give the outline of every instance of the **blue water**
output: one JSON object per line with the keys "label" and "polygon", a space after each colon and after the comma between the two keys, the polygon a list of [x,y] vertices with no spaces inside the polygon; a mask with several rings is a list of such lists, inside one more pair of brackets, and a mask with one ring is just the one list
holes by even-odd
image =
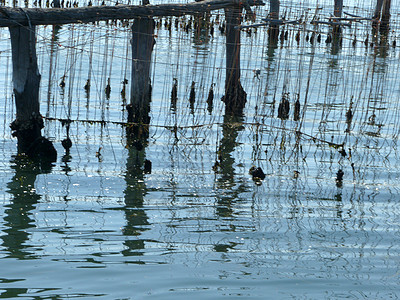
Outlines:
{"label": "blue water", "polygon": [[[357,24],[345,31],[342,48],[325,43],[328,27],[310,28],[322,34],[322,43],[306,43],[307,31],[302,32],[299,46],[294,39],[299,27],[288,27],[289,40],[269,45],[266,30],[260,29],[250,37],[242,34],[242,84],[248,95],[243,117],[225,117],[222,101],[225,75],[224,38],[215,27],[214,37],[173,30],[170,34],[163,25],[157,31],[152,70],[153,97],[149,133],[142,151],[129,146],[125,127],[118,123],[127,121],[124,106],[129,99],[129,84],[126,99],[121,95],[122,81],[130,76],[129,28],[103,24],[62,26],[52,47],[52,26],[38,28],[38,56],[41,75],[41,112],[46,119],[43,134],[53,142],[58,152],[58,160],[52,165],[39,165],[17,155],[17,145],[8,126],[16,115],[12,95],[10,42],[7,29],[0,29],[0,77],[2,100],[0,104],[0,245],[0,298],[39,299],[233,299],[397,299],[400,295],[399,281],[400,263],[399,158],[397,152],[399,128],[399,47],[392,47],[392,41],[398,39],[396,17],[387,42],[364,46],[366,35],[372,41],[369,24]],[[304,118],[294,122],[291,111],[288,121],[277,118],[278,105],[284,93],[289,93],[291,108],[298,94]],[[66,136],[66,128],[60,119],[72,119],[69,134],[74,144],[67,156],[60,143]],[[178,102],[175,110],[171,108],[170,93],[174,77],[178,79]],[[262,168],[267,177],[262,181],[254,181],[248,171],[253,165]],[[196,100],[193,110],[187,101],[192,80],[196,82]],[[212,83],[215,91],[213,112],[208,113],[206,99]],[[111,81],[111,94],[108,100],[103,91],[109,77]],[[351,105],[354,115],[350,127],[346,121],[346,113]],[[144,172],[144,159],[152,161],[152,173]],[[92,84],[89,96],[83,88],[89,77]],[[62,89],[58,84],[65,74],[66,87]],[[349,7],[358,12],[367,12],[367,8]],[[339,170],[343,170],[343,180],[338,179]],[[286,1],[286,7],[300,9]],[[358,45],[351,46],[355,36]]]}

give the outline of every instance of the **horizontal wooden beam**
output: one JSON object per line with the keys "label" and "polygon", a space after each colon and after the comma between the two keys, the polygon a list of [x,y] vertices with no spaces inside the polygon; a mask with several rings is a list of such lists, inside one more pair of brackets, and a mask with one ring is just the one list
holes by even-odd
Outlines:
{"label": "horizontal wooden beam", "polygon": [[167,4],[138,6],[128,5],[106,6],[95,6],[76,8],[15,8],[0,6],[0,27],[39,25],[52,25],[74,23],[84,23],[120,19],[130,19],[144,17],[160,17],[171,16],[194,15],[214,10],[222,9],[237,5],[244,5],[245,1],[247,6],[261,6],[265,3],[261,0],[206,0],[206,1],[187,3],[189,4]]}

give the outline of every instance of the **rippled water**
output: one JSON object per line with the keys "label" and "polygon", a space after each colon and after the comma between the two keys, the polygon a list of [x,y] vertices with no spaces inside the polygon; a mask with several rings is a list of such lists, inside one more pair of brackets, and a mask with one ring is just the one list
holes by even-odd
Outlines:
{"label": "rippled water", "polygon": [[[6,29],[0,29],[0,81],[2,85],[0,151],[0,237],[0,298],[41,299],[144,299],[217,299],[221,298],[266,299],[397,299],[400,295],[399,283],[400,261],[399,161],[397,150],[399,128],[399,49],[391,44],[397,38],[396,18],[388,40],[364,47],[366,35],[372,41],[369,24],[356,25],[346,31],[342,46],[305,42],[307,32],[302,32],[299,46],[293,39],[299,28],[288,28],[290,39],[269,44],[267,32],[261,29],[250,37],[244,33],[242,39],[242,84],[249,97],[243,117],[224,116],[222,98],[224,85],[224,37],[216,30],[213,37],[180,31],[169,32],[162,26],[157,32],[152,75],[153,89],[151,124],[141,151],[128,144],[125,127],[118,123],[126,121],[121,92],[123,78],[129,78],[129,29],[125,27],[78,25],[61,27],[52,46],[52,27],[38,27],[38,54],[42,77],[41,92],[41,110],[46,119],[44,134],[53,141],[58,152],[58,161],[51,165],[39,165],[16,155],[17,148],[8,125],[14,118],[9,37]],[[292,105],[298,92],[304,115],[300,121],[284,120],[277,118],[278,104],[287,91]],[[69,135],[74,143],[67,156],[60,142],[66,135],[66,127],[60,119],[72,119]],[[248,172],[253,165],[262,167],[267,177],[261,182],[254,182]],[[178,81],[178,104],[173,110],[169,99],[174,76]],[[212,82],[215,90],[214,108],[210,115],[205,101]],[[192,108],[187,100],[192,80],[196,82],[196,102]],[[111,96],[108,100],[103,91],[109,77],[112,84]],[[144,159],[152,161],[152,173],[144,172]],[[90,77],[92,84],[90,95],[86,95],[83,87]],[[354,116],[351,123],[346,122],[346,113],[351,106]],[[329,29],[321,27],[315,30],[325,39]],[[65,74],[66,87],[62,89],[59,84]],[[259,78],[254,75],[257,68],[261,70]],[[363,8],[351,8],[364,14]],[[355,36],[357,47],[351,46]]]}

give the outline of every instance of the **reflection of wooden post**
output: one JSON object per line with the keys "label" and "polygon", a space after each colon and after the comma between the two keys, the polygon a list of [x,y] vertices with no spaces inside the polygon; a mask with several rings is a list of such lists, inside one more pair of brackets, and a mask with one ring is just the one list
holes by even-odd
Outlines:
{"label": "reflection of wooden post", "polygon": [[226,112],[233,113],[240,113],[244,107],[246,102],[246,93],[243,88],[240,81],[240,30],[236,27],[240,25],[242,16],[242,6],[236,6],[234,7],[225,9],[226,27],[226,70],[225,91],[225,95],[222,100],[225,102]]}
{"label": "reflection of wooden post", "polygon": [[18,141],[18,151],[32,157],[38,156],[44,158],[54,161],[56,158],[56,151],[51,142],[41,136],[41,130],[44,126],[42,117],[39,110],[39,88],[41,77],[37,66],[35,26],[29,27],[18,26],[14,27],[9,27],[12,49],[13,77],[13,81],[16,109],[16,118],[10,126],[13,131],[13,135],[17,137]]}
{"label": "reflection of wooden post", "polygon": [[150,110],[151,92],[150,70],[151,64],[151,57],[154,44],[155,44],[154,35],[155,21],[151,18],[142,18],[138,19],[135,19],[132,28],[132,60],[131,93],[131,102],[128,108],[128,121],[131,122],[149,124],[150,120],[149,114]]}

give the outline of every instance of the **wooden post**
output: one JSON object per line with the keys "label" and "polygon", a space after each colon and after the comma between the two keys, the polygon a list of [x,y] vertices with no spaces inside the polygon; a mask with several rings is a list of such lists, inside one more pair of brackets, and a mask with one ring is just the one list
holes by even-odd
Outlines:
{"label": "wooden post", "polygon": [[132,28],[132,64],[131,87],[131,101],[127,108],[128,112],[128,121],[137,123],[150,124],[150,119],[149,114],[150,110],[151,92],[151,87],[150,72],[152,51],[155,43],[154,36],[155,23],[153,19],[145,17],[141,18],[135,19]]}
{"label": "wooden post", "polygon": [[242,7],[240,5],[225,9],[226,27],[226,68],[225,91],[225,96],[221,99],[225,104],[226,113],[234,114],[241,113],[245,105],[247,96],[240,82],[240,35],[241,31],[236,27],[241,24],[242,12]]}
{"label": "wooden post", "polygon": [[334,7],[334,16],[336,17],[340,17],[342,16],[343,6],[343,0],[335,0]]}
{"label": "wooden post", "polygon": [[[334,16],[339,18],[342,17],[343,5],[343,0],[335,0],[334,5]],[[336,35],[334,34],[338,35],[341,31],[341,29],[339,25],[334,25],[333,28],[333,34]]]}
{"label": "wooden post", "polygon": [[[270,11],[269,15],[271,19],[279,20],[280,6],[280,1],[278,0],[270,0]],[[278,41],[279,31],[279,25],[275,24],[269,27],[269,40],[270,44],[273,44]]]}
{"label": "wooden post", "polygon": [[12,122],[10,126],[13,131],[13,136],[16,136],[18,140],[18,153],[24,153],[31,157],[36,157],[43,158],[47,160],[55,161],[57,153],[51,142],[41,136],[41,130],[44,126],[42,117],[39,110],[39,88],[41,76],[38,69],[36,51],[36,47],[35,26],[26,27],[20,26],[9,27],[12,50],[13,76],[13,82],[16,110],[16,119]]}
{"label": "wooden post", "polygon": [[270,18],[273,19],[279,19],[280,5],[280,1],[278,0],[270,0]]}
{"label": "wooden post", "polygon": [[377,23],[379,19],[380,19],[382,7],[383,5],[383,1],[385,0],[377,0],[377,5],[376,3],[375,11],[373,16],[373,19],[377,20],[376,21]]}
{"label": "wooden post", "polygon": [[391,4],[391,0],[385,0],[383,1],[382,14],[380,26],[380,31],[383,32],[387,32],[389,29],[389,24],[391,13],[390,15]]}

